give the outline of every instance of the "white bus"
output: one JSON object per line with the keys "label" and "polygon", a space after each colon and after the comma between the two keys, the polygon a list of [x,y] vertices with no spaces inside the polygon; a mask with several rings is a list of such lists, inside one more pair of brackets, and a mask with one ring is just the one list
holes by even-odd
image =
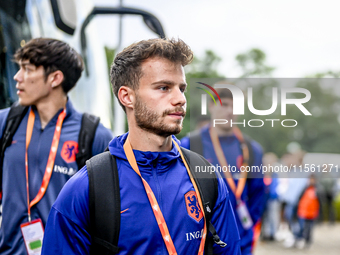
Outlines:
{"label": "white bus", "polygon": [[93,0],[6,0],[0,2],[0,109],[8,107],[17,100],[17,96],[15,87],[16,83],[13,78],[18,69],[17,64],[12,61],[14,52],[32,38],[39,37],[47,37],[59,39],[68,43],[82,55],[85,63],[85,70],[77,85],[69,94],[76,109],[94,114],[100,117],[103,124],[113,130],[117,136],[125,131],[125,118],[123,112],[113,98],[109,81],[107,63],[103,41],[103,35],[99,34],[95,26],[87,26],[96,15],[137,15],[142,16],[145,23],[150,29],[161,37],[165,36],[162,26],[158,19],[151,14],[142,10],[120,6],[116,7],[100,7],[94,6]]}

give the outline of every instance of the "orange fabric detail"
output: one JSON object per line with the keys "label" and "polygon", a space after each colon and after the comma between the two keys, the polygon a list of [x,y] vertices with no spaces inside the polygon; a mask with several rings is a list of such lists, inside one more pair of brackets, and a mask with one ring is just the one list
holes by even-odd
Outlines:
{"label": "orange fabric detail", "polygon": [[64,160],[66,163],[70,163],[75,161],[76,159],[76,155],[78,152],[78,143],[74,141],[65,141],[62,148],[61,152],[61,156]]}
{"label": "orange fabric detail", "polygon": [[300,218],[307,219],[314,219],[318,217],[320,207],[316,192],[316,188],[312,186],[309,186],[305,191],[298,205],[298,215]]}
{"label": "orange fabric detail", "polygon": [[252,252],[253,250],[257,244],[258,241],[260,236],[262,223],[260,220],[253,226],[253,233],[252,248]]}
{"label": "orange fabric detail", "polygon": [[130,209],[128,208],[120,212],[121,214],[127,211],[128,210]]}
{"label": "orange fabric detail", "polygon": [[187,211],[190,217],[192,218],[198,222],[203,218],[203,214],[201,209],[199,206],[199,204],[196,193],[195,191],[190,191],[185,194],[185,200]]}

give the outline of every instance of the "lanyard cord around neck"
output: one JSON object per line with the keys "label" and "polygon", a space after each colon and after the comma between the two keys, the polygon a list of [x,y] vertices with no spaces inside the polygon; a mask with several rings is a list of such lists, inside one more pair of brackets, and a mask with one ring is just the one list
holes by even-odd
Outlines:
{"label": "lanyard cord around neck", "polygon": [[61,113],[59,114],[57,122],[55,129],[51,147],[46,167],[41,186],[38,193],[34,199],[30,202],[29,192],[28,159],[28,149],[31,139],[33,131],[35,116],[34,112],[31,108],[28,119],[26,134],[26,143],[25,158],[26,180],[27,197],[28,215],[28,219],[31,223],[31,207],[36,204],[41,200],[45,193],[49,183],[51,177],[55,159],[57,151],[60,138],[62,124],[64,119],[66,115],[66,109],[63,109]]}
{"label": "lanyard cord around neck", "polygon": [[[247,177],[247,171],[241,171],[241,175],[237,187],[228,167],[228,164],[222,148],[217,134],[214,129],[210,128],[209,131],[215,153],[217,157],[218,161],[222,168],[225,166],[228,171],[223,171],[228,184],[231,190],[235,195],[236,199],[238,200],[240,199],[246,183]],[[233,132],[236,137],[239,141],[241,145],[242,157],[243,159],[242,166],[246,168],[249,164],[249,150],[241,132],[237,127],[233,127]]]}
{"label": "lanyard cord around neck", "polygon": [[[133,169],[140,177],[144,186],[146,192],[152,209],[157,222],[169,255],[173,255],[177,254],[176,249],[173,242],[163,215],[153,192],[151,188],[141,175],[138,167],[128,136],[124,145],[124,150],[129,163]],[[199,201],[200,208],[203,208],[201,198],[198,191],[196,184],[193,180],[190,171],[181,151],[177,144],[173,139],[173,141],[180,153],[195,190]],[[206,230],[206,224],[204,219],[204,229],[199,249],[198,255],[203,255],[206,236],[207,231]],[[204,211],[202,210],[203,214],[205,219]]]}

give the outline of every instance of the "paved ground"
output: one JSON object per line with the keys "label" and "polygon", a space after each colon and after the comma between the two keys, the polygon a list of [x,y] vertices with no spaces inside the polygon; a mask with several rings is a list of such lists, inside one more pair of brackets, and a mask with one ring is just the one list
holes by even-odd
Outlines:
{"label": "paved ground", "polygon": [[324,223],[315,226],[313,234],[314,238],[313,244],[308,249],[286,248],[284,247],[282,242],[275,242],[277,241],[269,242],[259,242],[256,248],[254,255],[291,255],[289,254],[296,255],[340,255],[340,223],[333,225]]}

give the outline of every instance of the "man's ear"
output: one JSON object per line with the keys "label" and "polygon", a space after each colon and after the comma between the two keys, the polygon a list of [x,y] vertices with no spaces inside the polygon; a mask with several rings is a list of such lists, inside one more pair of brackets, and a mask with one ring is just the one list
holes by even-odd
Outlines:
{"label": "man's ear", "polygon": [[47,81],[50,82],[52,88],[54,88],[60,85],[64,79],[64,77],[63,73],[59,70],[58,70],[54,72],[53,72],[48,76]]}
{"label": "man's ear", "polygon": [[134,104],[135,100],[135,92],[130,87],[126,86],[121,86],[118,92],[118,98],[121,103],[126,109],[128,108],[133,109]]}

